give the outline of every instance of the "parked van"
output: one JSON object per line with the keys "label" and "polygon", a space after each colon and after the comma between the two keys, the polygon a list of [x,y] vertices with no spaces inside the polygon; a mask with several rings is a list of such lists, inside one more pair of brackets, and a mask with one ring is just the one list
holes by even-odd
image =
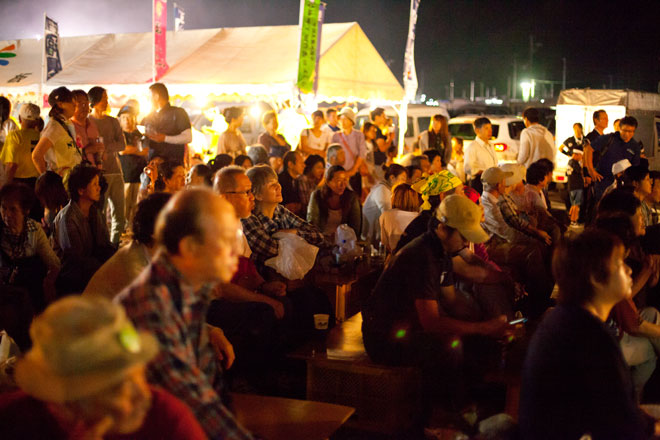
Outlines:
{"label": "parked van", "polygon": [[[423,131],[428,130],[433,116],[437,114],[441,114],[449,120],[449,115],[447,109],[443,106],[429,106],[422,104],[409,104],[407,110],[407,116],[408,126],[405,135],[405,152],[412,152],[412,146],[417,140],[419,136]],[[361,129],[364,123],[370,120],[370,111],[374,109],[366,107],[357,113],[356,118],[356,129]],[[394,125],[398,130],[399,124],[398,113],[391,107],[384,107],[386,116],[392,120]]]}
{"label": "parked van", "polygon": [[464,148],[472,141],[476,138],[473,124],[476,119],[480,117],[486,117],[491,121],[492,129],[492,140],[497,157],[499,163],[515,162],[518,154],[520,142],[520,134],[524,128],[524,122],[519,118],[514,116],[492,115],[464,115],[453,118],[449,121],[449,129],[451,137],[457,137],[464,140]]}

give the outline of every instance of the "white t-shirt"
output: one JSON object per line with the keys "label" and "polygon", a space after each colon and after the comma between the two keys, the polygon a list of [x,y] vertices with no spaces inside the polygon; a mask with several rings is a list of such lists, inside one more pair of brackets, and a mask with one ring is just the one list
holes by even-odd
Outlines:
{"label": "white t-shirt", "polygon": [[372,244],[377,244],[380,237],[380,233],[379,218],[384,211],[391,209],[391,200],[392,192],[389,186],[382,181],[373,187],[369,193],[363,206],[362,235],[363,240],[367,241]]}
{"label": "white t-shirt", "polygon": [[239,222],[238,238],[238,254],[246,258],[250,258],[252,252],[250,248],[246,237],[243,231],[241,222]]}
{"label": "white t-shirt", "polygon": [[395,249],[402,234],[410,223],[419,215],[418,212],[412,212],[396,209],[392,209],[382,213],[379,220],[380,225],[381,241],[386,248],[391,251]]}
{"label": "white t-shirt", "polygon": [[55,118],[51,118],[40,135],[47,138],[54,146],[45,153],[45,160],[50,170],[60,173],[64,170],[72,168],[77,164],[81,163],[82,159],[80,152],[70,134],[71,128],[68,133]]}
{"label": "white t-shirt", "polygon": [[329,144],[334,133],[330,131],[322,129],[320,137],[316,137],[311,129],[307,128],[301,131],[301,136],[307,136],[307,143],[309,148],[323,152],[324,152]]}

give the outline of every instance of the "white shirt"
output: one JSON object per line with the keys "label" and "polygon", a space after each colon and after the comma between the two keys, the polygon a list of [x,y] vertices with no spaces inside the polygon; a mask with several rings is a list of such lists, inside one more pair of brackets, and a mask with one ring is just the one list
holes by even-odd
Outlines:
{"label": "white shirt", "polygon": [[465,148],[464,159],[464,165],[465,175],[470,178],[474,177],[477,174],[484,171],[489,168],[498,166],[498,162],[495,150],[491,142],[485,142],[478,137]]}
{"label": "white shirt", "polygon": [[536,123],[522,130],[520,137],[520,147],[517,159],[517,162],[527,167],[542,158],[546,158],[550,160],[554,163],[555,157],[554,139],[551,133],[545,127],[540,124]]}
{"label": "white shirt", "polygon": [[379,221],[380,225],[381,241],[386,248],[391,251],[395,249],[402,234],[410,223],[418,216],[418,212],[412,212],[395,209],[384,211],[382,214]]}
{"label": "white shirt", "polygon": [[307,137],[307,144],[310,149],[316,150],[320,152],[324,152],[326,148],[329,144],[331,139],[334,134],[330,129],[326,130],[322,129],[320,137],[316,137],[311,129],[307,128],[302,130],[301,135]]}
{"label": "white shirt", "polygon": [[362,232],[362,239],[370,243],[376,244],[380,238],[380,231],[379,218],[384,211],[391,209],[391,199],[392,193],[390,188],[385,182],[381,182],[373,186],[366,199],[363,207]]}
{"label": "white shirt", "polygon": [[242,222],[239,222],[238,237],[238,254],[246,258],[250,258],[252,252],[250,248],[246,237],[243,230]]}

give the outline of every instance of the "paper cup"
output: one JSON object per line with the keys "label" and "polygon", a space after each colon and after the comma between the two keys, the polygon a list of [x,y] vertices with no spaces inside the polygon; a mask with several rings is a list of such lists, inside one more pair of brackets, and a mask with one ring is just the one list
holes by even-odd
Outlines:
{"label": "paper cup", "polygon": [[327,314],[314,314],[314,319],[315,329],[320,330],[327,330],[328,328],[329,315]]}

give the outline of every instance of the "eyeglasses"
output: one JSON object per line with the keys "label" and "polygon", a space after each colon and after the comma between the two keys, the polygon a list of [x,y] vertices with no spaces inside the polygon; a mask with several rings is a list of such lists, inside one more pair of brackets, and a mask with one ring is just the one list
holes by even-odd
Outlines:
{"label": "eyeglasses", "polygon": [[248,189],[250,190],[240,191],[229,191],[223,192],[226,194],[237,194],[244,195],[249,197],[253,193],[252,189]]}

